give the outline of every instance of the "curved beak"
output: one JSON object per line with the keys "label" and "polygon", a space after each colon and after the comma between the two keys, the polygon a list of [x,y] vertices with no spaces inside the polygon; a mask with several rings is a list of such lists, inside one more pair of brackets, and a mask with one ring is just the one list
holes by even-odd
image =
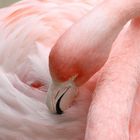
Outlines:
{"label": "curved beak", "polygon": [[56,84],[52,83],[49,88],[47,95],[46,103],[50,111],[50,112],[58,114],[62,114],[65,110],[71,106],[78,92],[78,88],[73,84],[68,82],[60,84]]}

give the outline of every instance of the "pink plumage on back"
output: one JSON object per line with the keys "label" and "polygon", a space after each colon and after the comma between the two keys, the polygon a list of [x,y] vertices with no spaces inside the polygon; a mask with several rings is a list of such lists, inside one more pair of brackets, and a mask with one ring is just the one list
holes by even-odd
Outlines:
{"label": "pink plumage on back", "polygon": [[[1,63],[6,70],[11,72],[12,71],[19,73],[22,66],[24,62],[32,54],[33,55],[34,50],[36,52],[38,48],[38,44],[42,44],[46,49],[47,50],[53,46],[62,33],[83,15],[87,13],[90,8],[92,7],[86,4],[74,3],[65,3],[60,5],[52,2],[44,3],[37,1],[32,0],[34,1],[26,1],[20,2],[10,7],[1,10],[1,18],[0,16],[1,22],[0,26],[1,28],[1,57],[0,55],[1,59],[0,58]],[[5,55],[9,56],[11,60],[9,62],[9,58],[5,57]],[[25,67],[22,72],[23,74],[26,69]],[[12,51],[14,50],[15,54],[14,56]],[[27,76],[27,73],[25,77],[24,75],[24,80]],[[12,64],[11,66],[11,62],[12,60]]]}
{"label": "pink plumage on back", "polygon": [[[49,113],[45,104],[45,98],[46,92],[48,88],[50,80],[50,76],[48,68],[48,56],[51,48],[66,29],[67,29],[76,21],[89,11],[93,7],[87,3],[79,2],[62,2],[61,4],[49,1],[50,2],[44,2],[37,0],[26,0],[17,3],[9,7],[0,10],[0,76],[0,127],[1,125],[0,134],[0,140],[13,140],[17,139],[28,140],[46,140],[44,139],[52,140],[56,140],[60,139],[67,140],[78,140],[84,138],[84,132],[86,123],[86,119],[88,106],[89,97],[85,97],[85,93],[83,91],[80,96],[77,100],[77,104],[70,109],[62,116],[57,116]],[[82,100],[87,100],[85,102]]]}

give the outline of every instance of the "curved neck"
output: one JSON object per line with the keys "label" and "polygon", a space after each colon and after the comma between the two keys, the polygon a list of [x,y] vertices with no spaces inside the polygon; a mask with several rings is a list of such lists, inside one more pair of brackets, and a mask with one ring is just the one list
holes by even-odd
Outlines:
{"label": "curved neck", "polygon": [[[116,38],[123,27],[127,22],[130,19],[138,15],[134,12],[132,7],[128,7],[122,2],[120,5],[119,2],[113,3],[115,2],[109,0],[108,2],[104,3],[97,7],[89,13],[83,18],[72,26],[69,30],[64,33],[50,53],[50,70],[53,70],[53,75],[57,80],[57,76],[59,73],[59,78],[61,82],[61,79],[66,80],[73,76],[77,75],[77,78],[75,80],[75,84],[79,86],[83,84],[94,74],[102,67],[108,58],[111,48],[113,42]],[[62,77],[65,76],[65,79]],[[63,63],[66,62],[68,63]]]}

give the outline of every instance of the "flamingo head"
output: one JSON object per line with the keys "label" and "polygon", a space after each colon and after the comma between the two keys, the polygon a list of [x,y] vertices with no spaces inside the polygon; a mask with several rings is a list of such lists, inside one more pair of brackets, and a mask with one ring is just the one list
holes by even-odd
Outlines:
{"label": "flamingo head", "polygon": [[52,82],[49,88],[47,96],[47,100],[46,103],[50,111],[50,112],[58,114],[62,114],[63,112],[64,111],[72,105],[72,103],[74,100],[78,92],[78,88],[75,85],[73,81],[73,79],[71,79],[65,82],[60,83],[55,81]]}
{"label": "flamingo head", "polygon": [[64,47],[59,45],[55,45],[52,49],[49,56],[49,66],[50,72],[52,79],[52,81],[47,94],[47,99],[46,103],[51,113],[62,114],[65,110],[71,106],[75,98],[78,93],[78,88],[81,84],[81,79],[79,79],[79,75],[81,77],[80,73],[80,69],[78,66],[77,62],[75,61],[76,57],[75,56],[77,55],[74,55],[75,51],[71,52],[68,51],[67,48]]}
{"label": "flamingo head", "polygon": [[[86,41],[83,42],[82,40],[74,39],[78,36],[74,36],[75,34],[76,33],[71,33],[71,30],[69,30],[67,35],[67,32],[60,38],[56,44],[52,49],[49,56],[49,66],[50,72],[52,79],[52,84],[50,85],[49,90],[47,96],[47,105],[49,109],[51,112],[60,114],[71,105],[72,102],[77,94],[78,90],[78,88],[86,82],[87,82],[94,72],[95,71],[97,71],[99,67],[99,63],[95,63],[96,64],[92,65],[94,63],[93,59],[92,60],[93,55],[92,51],[86,50],[87,46]],[[98,56],[97,53],[94,57]],[[76,48],[80,48],[80,50],[78,49]]]}

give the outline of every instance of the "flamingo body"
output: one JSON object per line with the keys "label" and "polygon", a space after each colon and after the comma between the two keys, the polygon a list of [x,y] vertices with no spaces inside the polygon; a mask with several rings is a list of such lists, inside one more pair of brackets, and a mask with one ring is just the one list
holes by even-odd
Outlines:
{"label": "flamingo body", "polygon": [[[68,112],[61,116],[58,116],[50,113],[47,108],[45,102],[45,97],[51,80],[49,72],[48,62],[48,58],[49,54],[51,48],[66,29],[70,27],[73,23],[90,10],[92,6],[88,4],[80,2],[63,3],[39,1],[40,0],[25,0],[15,4],[11,6],[0,10],[0,76],[0,127],[1,125],[0,134],[0,140],[14,140],[18,139],[27,140],[47,140],[69,140],[74,139],[76,140],[84,138],[84,133],[85,129],[87,112],[89,104],[90,99],[89,97],[85,97],[85,93],[80,94],[79,103],[77,102],[76,106],[71,108]],[[88,101],[83,102],[84,98]],[[81,111],[78,109],[81,108]],[[85,110],[83,113],[83,109]]]}

